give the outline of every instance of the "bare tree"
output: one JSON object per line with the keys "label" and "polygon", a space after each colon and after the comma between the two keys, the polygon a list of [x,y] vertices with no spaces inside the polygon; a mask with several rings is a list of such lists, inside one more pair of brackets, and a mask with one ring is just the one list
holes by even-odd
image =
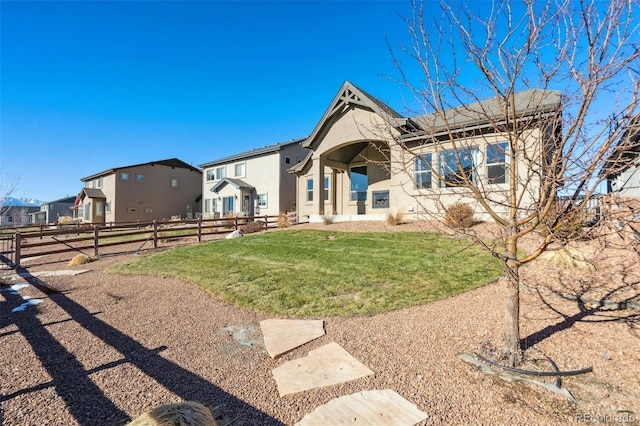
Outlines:
{"label": "bare tree", "polygon": [[[401,83],[421,106],[421,114],[409,120],[394,138],[400,152],[390,149],[391,160],[414,173],[428,172],[429,185],[422,185],[419,199],[426,205],[425,210],[441,221],[447,205],[455,198],[472,204],[499,228],[499,245],[488,245],[486,240],[470,233],[474,240],[503,261],[507,284],[503,353],[513,366],[521,360],[520,335],[520,267],[534,260],[559,238],[560,232],[583,211],[606,177],[601,171],[605,166],[611,170],[625,166],[622,153],[637,149],[631,139],[621,137],[633,126],[639,105],[640,51],[640,5],[637,0],[587,1],[562,0],[518,2],[508,0],[489,4],[472,2],[455,6],[443,1],[440,5],[441,16],[426,15],[422,4],[413,4],[413,15],[405,20],[411,36],[410,43],[391,50]],[[541,229],[545,231],[535,250],[523,254],[518,250],[522,238]],[[566,240],[575,236],[564,233],[561,237]],[[443,202],[443,192],[450,194]]]}
{"label": "bare tree", "polygon": [[7,201],[13,194],[17,187],[17,180],[6,176],[3,176],[0,172],[0,224],[4,222],[1,218],[7,210],[6,205]]}

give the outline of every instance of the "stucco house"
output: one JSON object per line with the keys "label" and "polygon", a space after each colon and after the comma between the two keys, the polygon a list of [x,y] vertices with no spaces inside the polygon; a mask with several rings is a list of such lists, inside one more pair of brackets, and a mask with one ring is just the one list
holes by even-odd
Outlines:
{"label": "stucco house", "polygon": [[632,197],[636,198],[640,197],[640,114],[631,119],[629,127],[626,129],[620,140],[611,154],[607,159],[600,175],[606,178],[607,184],[607,192],[615,195],[619,197]]}
{"label": "stucco house", "polygon": [[283,212],[296,210],[296,179],[286,171],[306,157],[308,150],[300,146],[303,138],[254,149],[199,165],[202,169],[203,218],[234,216],[278,215]]}
{"label": "stucco house", "polygon": [[[467,190],[456,187],[455,173],[449,173],[454,158],[459,158],[463,168],[473,170],[473,179],[483,183],[488,190],[503,190],[508,187],[508,146],[506,134],[494,133],[486,118],[501,119],[498,104],[491,100],[447,111],[447,123],[439,116],[430,114],[412,117],[404,117],[380,101],[349,82],[345,82],[338,92],[311,134],[301,145],[310,150],[303,161],[289,170],[297,177],[297,209],[299,220],[320,221],[326,216],[331,216],[335,221],[358,220],[385,220],[388,214],[402,213],[406,218],[417,217],[424,211],[434,211],[458,201],[473,202]],[[560,93],[555,91],[530,90],[514,94],[513,101],[518,117],[535,117],[531,122],[541,123],[527,134],[525,143],[533,149],[542,152],[542,147],[552,142],[557,128],[549,124],[560,109]],[[458,149],[453,149],[450,135],[455,135]],[[436,170],[441,179],[433,178]],[[437,193],[437,199],[426,197]],[[534,188],[537,182],[530,181]]]}
{"label": "stucco house", "polygon": [[49,224],[57,222],[59,217],[72,215],[71,209],[74,205],[76,197],[72,196],[73,197],[67,197],[41,204],[40,210],[29,214],[30,218],[30,223],[39,224]]}
{"label": "stucco house", "polygon": [[169,219],[175,216],[190,218],[197,216],[200,212],[201,188],[202,171],[176,158],[162,160],[113,168],[82,178],[84,186],[78,195],[72,208],[75,217],[85,222],[99,224],[158,220]]}
{"label": "stucco house", "polygon": [[21,226],[30,224],[31,218],[29,214],[39,210],[38,206],[17,205],[5,205],[0,207],[0,226]]}

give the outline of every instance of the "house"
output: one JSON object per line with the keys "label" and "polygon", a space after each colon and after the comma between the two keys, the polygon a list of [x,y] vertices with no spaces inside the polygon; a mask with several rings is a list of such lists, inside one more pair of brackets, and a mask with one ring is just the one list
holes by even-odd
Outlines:
{"label": "house", "polygon": [[85,222],[98,224],[141,221],[162,220],[177,216],[191,218],[199,214],[200,210],[202,171],[176,158],[163,160],[109,169],[81,179],[85,184],[78,195],[72,208],[75,217]]}
{"label": "house", "polygon": [[603,168],[600,173],[600,177],[606,179],[607,183],[607,192],[618,197],[640,197],[640,114],[630,120],[629,125],[607,159]]}
{"label": "house", "polygon": [[306,157],[308,150],[300,146],[304,138],[289,141],[251,150],[199,165],[203,170],[202,190],[204,207],[203,217],[225,217],[229,215],[238,216],[275,215],[296,209],[296,178],[286,171]]}
{"label": "house", "polygon": [[0,226],[21,226],[30,224],[30,214],[40,209],[36,206],[20,205],[5,205],[0,207]]}
{"label": "house", "polygon": [[30,219],[30,223],[37,224],[49,224],[57,222],[59,217],[66,216],[72,216],[71,207],[73,207],[75,202],[76,197],[68,197],[41,204],[39,211],[29,213]]}
{"label": "house", "polygon": [[[304,160],[289,170],[297,177],[297,210],[299,220],[320,221],[326,216],[332,216],[333,220],[383,220],[391,213],[417,218],[420,213],[438,211],[443,207],[459,201],[474,203],[468,191],[456,186],[458,166],[470,173],[474,182],[482,182],[488,190],[503,191],[508,190],[509,164],[507,135],[496,132],[487,120],[501,119],[499,104],[490,100],[445,111],[446,117],[430,114],[406,118],[378,100],[349,82],[345,81],[312,133],[301,145],[310,150]],[[551,125],[560,107],[560,93],[555,91],[530,90],[513,95],[513,101],[518,118],[535,117],[530,121],[541,124],[526,135],[526,144],[541,153],[541,146],[552,142],[558,126]],[[518,167],[519,174],[527,167]]]}

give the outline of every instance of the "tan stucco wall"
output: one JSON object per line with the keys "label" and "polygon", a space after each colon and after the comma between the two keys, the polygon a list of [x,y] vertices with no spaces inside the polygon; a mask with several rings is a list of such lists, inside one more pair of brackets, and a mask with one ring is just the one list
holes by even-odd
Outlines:
{"label": "tan stucco wall", "polygon": [[[277,215],[281,212],[290,211],[295,205],[296,177],[287,173],[287,169],[295,165],[297,161],[302,161],[309,150],[298,145],[293,145],[284,148],[279,151],[260,156],[232,162],[225,165],[225,176],[234,179],[238,179],[255,188],[251,195],[252,206],[256,206],[256,199],[259,194],[267,194],[267,206],[252,212],[257,215]],[[236,213],[241,212],[242,204],[242,198],[241,191],[228,183],[217,195],[211,190],[220,180],[207,181],[207,169],[217,169],[218,165],[204,170],[202,175],[203,203],[204,207],[204,199],[214,199],[220,198],[217,202],[217,211],[222,213],[222,198],[226,196],[238,196],[237,204],[233,205]],[[234,165],[240,162],[245,162],[245,176],[241,177],[234,176]],[[288,157],[289,163],[285,163]]]}

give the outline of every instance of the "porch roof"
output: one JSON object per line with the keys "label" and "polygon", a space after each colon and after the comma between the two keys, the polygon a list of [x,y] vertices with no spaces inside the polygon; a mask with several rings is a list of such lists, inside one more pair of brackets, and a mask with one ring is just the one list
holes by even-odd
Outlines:
{"label": "porch roof", "polygon": [[81,199],[85,198],[85,196],[88,198],[99,198],[106,199],[106,197],[102,190],[93,188],[83,188],[79,194],[79,198]]}
{"label": "porch roof", "polygon": [[229,178],[226,177],[222,179],[211,188],[211,191],[217,193],[225,186],[228,184],[232,185],[234,188],[242,190],[254,190],[254,187],[241,180],[237,179]]}

